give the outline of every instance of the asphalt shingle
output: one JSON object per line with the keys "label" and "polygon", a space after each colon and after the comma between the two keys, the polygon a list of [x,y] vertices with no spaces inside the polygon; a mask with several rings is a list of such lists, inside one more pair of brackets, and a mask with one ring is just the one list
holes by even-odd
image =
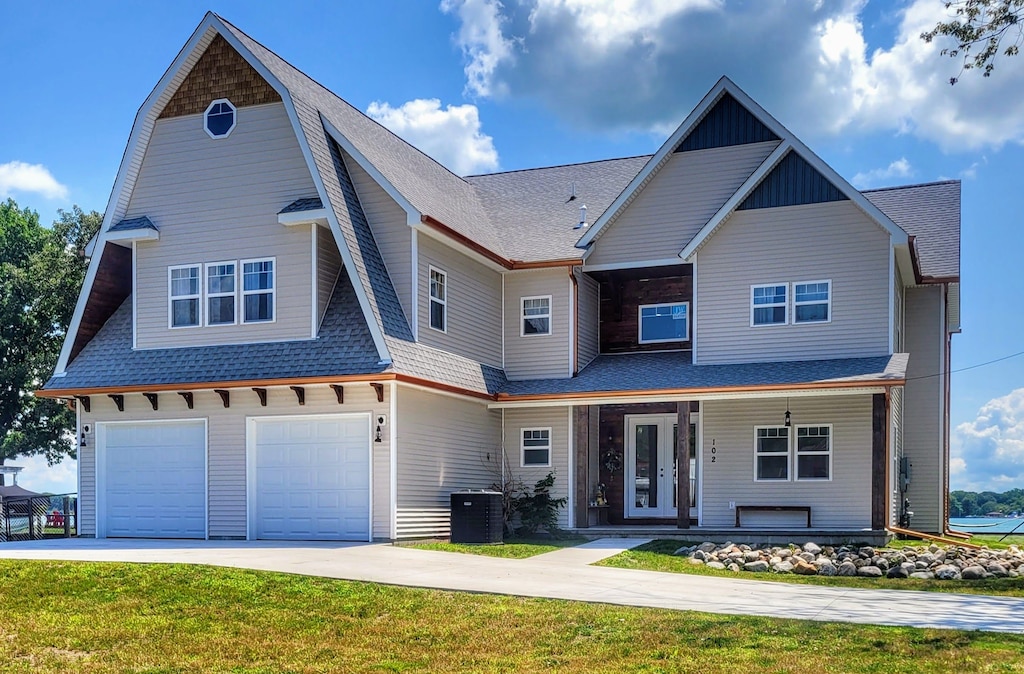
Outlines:
{"label": "asphalt shingle", "polygon": [[319,197],[315,197],[313,198],[305,198],[294,201],[279,212],[279,214],[283,214],[295,212],[302,212],[322,209],[323,205]]}
{"label": "asphalt shingle", "polygon": [[158,231],[158,228],[145,216],[122,220],[116,224],[110,227],[108,231],[112,232],[121,231],[129,231],[147,229]]}
{"label": "asphalt shingle", "polygon": [[910,235],[914,236],[920,269],[923,276],[937,278],[959,278],[960,270],[961,183],[957,180],[946,181],[873,190],[862,191],[866,198],[874,204]]}

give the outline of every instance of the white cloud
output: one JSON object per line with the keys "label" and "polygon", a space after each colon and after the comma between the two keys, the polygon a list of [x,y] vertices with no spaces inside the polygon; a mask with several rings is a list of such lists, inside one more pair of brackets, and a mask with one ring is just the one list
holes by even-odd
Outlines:
{"label": "white cloud", "polygon": [[0,165],[0,198],[6,198],[14,192],[37,193],[48,199],[62,199],[67,197],[68,193],[67,188],[56,180],[45,166],[38,164],[30,164],[19,161],[12,161]]}
{"label": "white cloud", "polygon": [[18,475],[18,485],[28,490],[43,493],[47,492],[58,494],[73,493],[77,492],[77,460],[66,458],[61,462],[53,466],[48,466],[45,456],[34,455],[17,457],[7,461],[8,465],[20,466],[25,469]]}
{"label": "white cloud", "polygon": [[982,406],[974,420],[960,424],[954,430],[951,437],[951,488],[978,491],[990,490],[999,492],[1018,487],[1024,487],[1024,387],[1001,397],[991,400]]}
{"label": "white cloud", "polygon": [[959,70],[959,60],[939,55],[946,42],[924,43],[919,34],[947,16],[944,0],[910,0],[902,9],[891,9],[895,35],[882,47],[870,49],[861,17],[867,0],[796,0],[786,3],[742,2],[735,0],[473,0],[444,0],[441,9],[458,17],[461,27],[454,39],[466,55],[467,90],[479,96],[511,95],[538,99],[572,122],[597,129],[657,130],[677,125],[701,95],[723,74],[729,76],[800,135],[882,131],[911,134],[936,143],[950,152],[1024,141],[1024,57],[1001,59],[991,79],[970,72],[953,88],[947,83]]}
{"label": "white cloud", "polygon": [[959,174],[962,179],[969,180],[973,180],[977,178],[978,169],[987,165],[988,161],[986,156],[982,156],[980,160],[972,162],[972,164],[966,168],[962,170]]}
{"label": "white cloud", "polygon": [[471,104],[449,105],[442,109],[439,99],[416,99],[407,102],[396,108],[384,102],[374,102],[369,105],[367,114],[404,139],[446,166],[456,174],[463,175],[492,170],[498,167],[498,154],[491,137],[483,133],[477,107]]}
{"label": "white cloud", "polygon": [[863,189],[880,185],[894,178],[906,178],[912,176],[914,172],[910,162],[904,157],[892,162],[885,168],[878,168],[865,172],[859,172],[853,178],[852,183],[859,189]]}

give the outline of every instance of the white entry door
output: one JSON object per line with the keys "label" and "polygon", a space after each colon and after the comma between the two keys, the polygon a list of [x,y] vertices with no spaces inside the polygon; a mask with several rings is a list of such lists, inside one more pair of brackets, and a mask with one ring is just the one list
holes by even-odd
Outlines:
{"label": "white entry door", "polygon": [[136,423],[101,423],[97,425],[97,536],[102,537],[201,538],[206,537],[206,426],[204,421],[184,421]]}
{"label": "white entry door", "polygon": [[[674,414],[655,415],[626,415],[626,514],[630,517],[672,518],[677,516],[677,481],[678,471],[676,449],[678,430],[678,416]],[[697,453],[699,425],[697,413],[691,413],[690,418],[689,468],[690,484],[689,493],[690,497],[689,512],[691,518],[698,518],[698,476]]]}
{"label": "white entry door", "polygon": [[368,414],[353,415],[316,415],[293,417],[250,419],[250,537],[262,539],[307,540],[370,540],[370,431]]}

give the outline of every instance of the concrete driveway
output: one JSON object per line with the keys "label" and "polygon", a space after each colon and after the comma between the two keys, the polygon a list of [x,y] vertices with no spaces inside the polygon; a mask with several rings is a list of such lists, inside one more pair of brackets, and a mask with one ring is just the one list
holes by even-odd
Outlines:
{"label": "concrete driveway", "polygon": [[871,590],[677,574],[589,566],[594,562],[647,541],[643,539],[602,539],[521,561],[424,550],[387,544],[352,543],[58,539],[0,545],[0,558],[200,564],[283,572],[415,587],[502,594],[717,613],[887,625],[1024,633],[1024,598],[888,590]]}

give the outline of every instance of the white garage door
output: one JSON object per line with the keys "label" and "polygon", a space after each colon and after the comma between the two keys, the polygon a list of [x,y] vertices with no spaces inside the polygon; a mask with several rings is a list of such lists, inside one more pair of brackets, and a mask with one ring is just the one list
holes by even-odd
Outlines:
{"label": "white garage door", "polygon": [[100,533],[109,537],[200,538],[206,536],[206,430],[204,421],[128,424],[102,424],[98,430],[103,463],[98,488],[101,498],[101,517],[104,528]]}
{"label": "white garage door", "polygon": [[255,537],[262,539],[326,540],[367,540],[369,536],[370,496],[370,443],[368,418],[364,415],[320,416],[258,419],[252,420],[254,436],[254,495],[253,516]]}

